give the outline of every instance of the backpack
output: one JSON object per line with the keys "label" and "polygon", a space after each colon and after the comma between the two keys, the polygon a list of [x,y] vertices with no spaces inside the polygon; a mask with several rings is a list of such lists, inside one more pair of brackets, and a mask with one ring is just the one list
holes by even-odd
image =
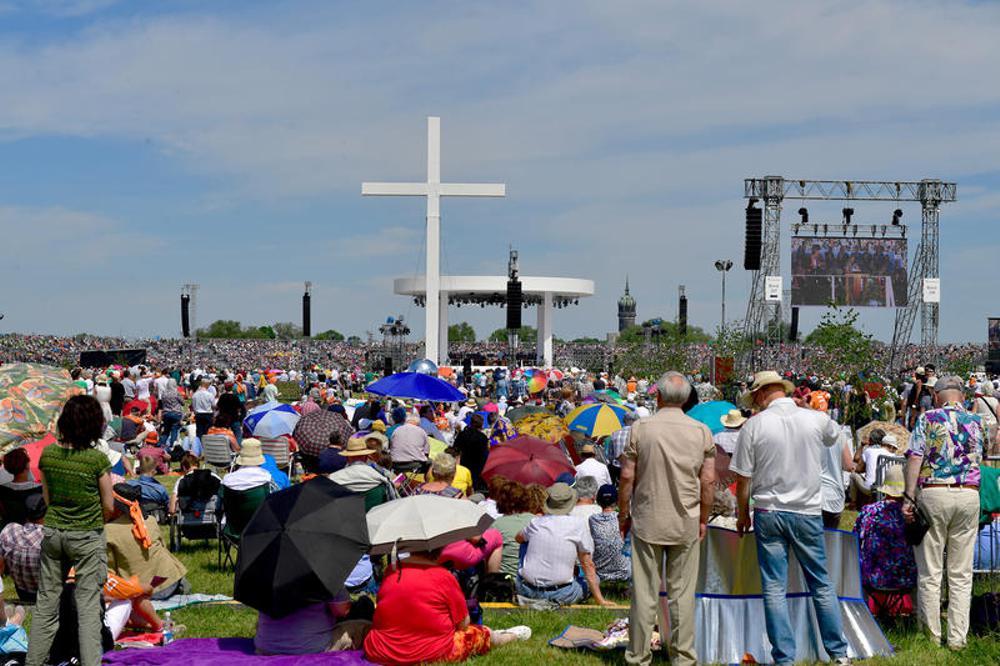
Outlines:
{"label": "backpack", "polygon": [[994,632],[1000,627],[1000,593],[986,593],[985,594],[973,596],[970,609],[970,629],[976,634],[982,635]]}

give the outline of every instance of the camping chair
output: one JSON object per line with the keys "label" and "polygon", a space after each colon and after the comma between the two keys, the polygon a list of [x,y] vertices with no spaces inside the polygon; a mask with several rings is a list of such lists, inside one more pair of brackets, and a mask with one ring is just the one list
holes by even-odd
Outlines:
{"label": "camping chair", "polygon": [[872,489],[876,500],[882,500],[884,495],[876,490],[882,485],[885,478],[886,472],[890,466],[895,465],[904,466],[907,459],[903,456],[883,455],[878,458],[874,483]]}
{"label": "camping chair", "polygon": [[294,455],[289,452],[289,440],[283,436],[276,438],[260,438],[262,453],[273,457],[276,465],[279,469],[287,467],[287,474],[291,479],[293,469]]}
{"label": "camping chair", "polygon": [[177,512],[170,519],[170,549],[175,552],[180,549],[182,537],[190,539],[209,539],[218,537],[217,518],[219,502],[219,488],[221,481],[208,470],[198,469],[178,481],[177,498]]}
{"label": "camping chair", "polygon": [[232,451],[229,438],[221,434],[206,434],[201,437],[202,449],[205,463],[212,467],[225,470],[226,472],[231,471],[234,457]]}
{"label": "camping chair", "polygon": [[239,549],[242,532],[256,511],[266,498],[270,491],[270,485],[263,484],[243,491],[236,491],[220,485],[219,494],[221,499],[225,524],[219,523],[217,534],[219,542],[218,559],[220,570],[224,565],[231,565],[235,568],[236,561],[232,556],[232,548]]}

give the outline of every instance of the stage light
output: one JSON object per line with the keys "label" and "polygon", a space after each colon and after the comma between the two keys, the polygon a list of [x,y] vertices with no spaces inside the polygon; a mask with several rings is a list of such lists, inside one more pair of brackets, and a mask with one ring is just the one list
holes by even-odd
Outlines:
{"label": "stage light", "polygon": [[900,219],[904,212],[900,209],[896,209],[893,213],[892,218],[892,225],[896,226],[900,226]]}
{"label": "stage light", "polygon": [[828,226],[829,225],[825,224],[823,226],[823,234],[826,235],[828,234]]}
{"label": "stage light", "polygon": [[809,216],[807,208],[801,207],[798,211],[798,213],[801,217],[801,224],[807,224],[809,220]]}
{"label": "stage light", "polygon": [[842,211],[844,219],[844,224],[849,226],[852,222],[852,217],[854,213],[854,208],[843,208]]}
{"label": "stage light", "polygon": [[799,224],[793,224],[793,234],[798,235],[800,226]]}

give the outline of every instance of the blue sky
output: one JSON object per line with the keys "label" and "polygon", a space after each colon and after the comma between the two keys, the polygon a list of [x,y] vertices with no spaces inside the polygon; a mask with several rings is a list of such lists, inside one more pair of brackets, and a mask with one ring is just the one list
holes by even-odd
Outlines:
{"label": "blue sky", "polygon": [[[994,223],[1000,210],[1000,85],[1000,4],[935,2],[507,2],[503,3],[191,2],[149,3],[108,0],[0,0],[0,255],[9,275],[0,305],[7,331],[168,336],[179,333],[178,298],[182,283],[200,283],[198,322],[230,317],[250,324],[298,319],[303,279],[314,282],[313,328],[364,334],[390,314],[405,314],[421,332],[422,310],[391,293],[392,278],[422,274],[423,201],[360,197],[362,180],[423,180],[426,115],[442,116],[443,178],[455,182],[506,182],[508,198],[443,202],[443,268],[454,275],[504,272],[508,244],[520,250],[522,273],[593,278],[598,295],[556,315],[557,335],[603,335],[615,327],[615,304],[628,272],[641,317],[675,317],[677,285],[688,287],[691,323],[712,330],[718,323],[719,283],[713,260],[728,256],[738,263],[729,280],[729,316],[743,313],[749,279],[741,269],[743,226],[742,178],[774,174],[795,178],[917,180],[931,176],[959,182],[959,202],[944,208],[941,215],[942,341],[983,340],[986,316],[997,315],[992,279],[999,248]],[[502,310],[452,310],[452,320],[468,319],[482,336],[502,324]],[[896,205],[855,204],[857,223],[884,223]],[[891,333],[891,312],[864,310],[863,325],[883,339]],[[838,220],[841,203],[809,205],[812,221]],[[904,205],[904,220],[916,234],[920,209]],[[808,331],[822,312],[804,311],[803,326]],[[799,203],[785,204],[789,225]]]}

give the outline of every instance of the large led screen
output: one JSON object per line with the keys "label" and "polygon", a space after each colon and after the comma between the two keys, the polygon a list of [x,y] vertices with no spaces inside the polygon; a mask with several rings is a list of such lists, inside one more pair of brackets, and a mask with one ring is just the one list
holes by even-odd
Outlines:
{"label": "large led screen", "polygon": [[791,263],[792,283],[791,296],[793,305],[808,306],[825,306],[832,303],[839,306],[866,307],[903,307],[907,305],[907,240],[903,238],[858,238],[804,237],[793,237]]}

